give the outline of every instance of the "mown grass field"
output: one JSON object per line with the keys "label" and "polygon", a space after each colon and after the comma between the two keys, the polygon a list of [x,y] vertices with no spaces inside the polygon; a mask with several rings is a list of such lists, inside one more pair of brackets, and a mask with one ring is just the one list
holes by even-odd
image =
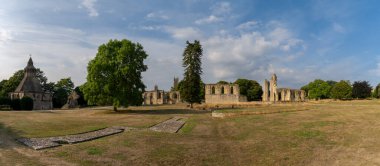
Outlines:
{"label": "mown grass field", "polygon": [[[223,118],[211,118],[211,112],[189,110],[182,106],[168,106],[132,107],[119,113],[112,112],[110,108],[103,108],[46,112],[0,112],[0,165],[129,165],[380,165],[380,100],[364,100],[362,101],[332,101],[312,102],[300,104],[285,105],[257,106],[250,108],[217,110],[221,112],[278,111],[295,110],[295,112],[284,112],[271,114],[253,115],[241,115]],[[66,145],[56,148],[37,151],[32,150],[14,141],[17,137],[38,137],[55,136],[78,133],[113,126],[125,126],[145,128],[175,116],[187,117],[187,123],[177,134],[161,133],[145,130],[130,131],[88,142],[70,145]]]}

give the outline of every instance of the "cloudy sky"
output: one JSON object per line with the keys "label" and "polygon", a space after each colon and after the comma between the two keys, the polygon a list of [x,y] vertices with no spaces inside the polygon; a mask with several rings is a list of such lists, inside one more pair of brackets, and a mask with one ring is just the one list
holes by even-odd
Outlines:
{"label": "cloudy sky", "polygon": [[271,0],[241,0],[225,1],[203,0],[38,0],[0,0],[0,80],[9,78],[14,72],[25,67],[31,53],[36,67],[43,69],[50,82],[70,76],[77,86],[85,82],[87,62],[97,54],[97,47],[111,39],[126,39],[141,43],[149,55],[146,61],[149,69],[143,75],[144,82],[150,90],[156,83],[161,89],[170,89],[174,75],[182,78],[183,71],[181,60],[186,41],[200,40],[204,50],[203,63],[203,79],[207,84],[220,80],[233,81],[237,78],[253,79],[262,83],[263,79],[270,78],[271,73],[276,73],[279,79],[279,86],[297,88],[317,78],[337,80],[368,80],[373,85],[380,83],[380,24],[379,1],[375,0],[358,1],[354,0],[317,0],[313,1]]}

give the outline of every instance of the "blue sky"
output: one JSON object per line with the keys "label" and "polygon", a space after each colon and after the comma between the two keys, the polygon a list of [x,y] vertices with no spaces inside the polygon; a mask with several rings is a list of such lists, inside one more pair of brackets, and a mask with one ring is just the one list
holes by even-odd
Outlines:
{"label": "blue sky", "polygon": [[273,73],[277,73],[280,87],[298,88],[317,78],[328,80],[368,80],[373,86],[380,82],[380,14],[378,8],[380,1],[372,0],[361,1],[339,0],[332,1],[326,0],[307,1],[295,0],[242,0],[226,1],[204,0],[98,0],[11,0],[0,0],[0,79],[7,79],[16,71],[25,67],[30,53],[36,65],[43,70],[50,81],[55,81],[70,76],[77,85],[85,83],[87,62],[95,56],[99,45],[111,39],[128,39],[142,44],[149,55],[146,63],[149,69],[143,74],[145,83],[150,90],[156,83],[161,89],[170,89],[174,75],[182,78],[183,70],[181,66],[182,53],[187,40],[200,40],[204,50],[203,63],[203,80],[207,83],[213,83],[219,80],[233,81],[239,78],[255,79],[261,83]]}

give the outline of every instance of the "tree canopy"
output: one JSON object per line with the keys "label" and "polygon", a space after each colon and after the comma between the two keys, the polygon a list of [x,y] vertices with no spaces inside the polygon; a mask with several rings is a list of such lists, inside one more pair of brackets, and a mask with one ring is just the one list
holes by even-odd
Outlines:
{"label": "tree canopy", "polygon": [[311,99],[324,99],[329,97],[329,92],[330,94],[331,87],[327,82],[320,79],[317,79],[315,80],[302,88],[300,89],[306,90],[308,93],[308,98]]}
{"label": "tree canopy", "polygon": [[89,62],[87,69],[88,70],[87,81],[84,86],[83,91],[86,100],[88,100],[89,104],[106,105],[113,105],[116,112],[118,107],[121,106],[137,105],[141,105],[143,100],[142,98],[142,94],[145,90],[145,86],[142,81],[141,73],[146,71],[147,67],[144,63],[144,61],[148,56],[144,50],[142,45],[138,43],[134,43],[128,40],[125,39],[121,40],[111,40],[107,43],[99,46],[98,51],[95,58]]}
{"label": "tree canopy", "polygon": [[229,82],[222,80],[220,81],[218,81],[217,84],[231,84]]}
{"label": "tree canopy", "polygon": [[341,80],[341,81],[335,84],[334,85],[331,90],[330,94],[332,99],[348,99],[352,98],[352,88],[349,82],[347,81]]}
{"label": "tree canopy", "polygon": [[369,83],[368,81],[356,81],[353,83],[352,96],[354,98],[361,98],[361,99],[365,98],[370,97],[372,92],[372,88]]}
{"label": "tree canopy", "polygon": [[240,94],[244,95],[246,96],[248,101],[257,101],[262,99],[262,95],[263,93],[261,85],[256,81],[255,80],[241,79],[237,79],[234,83],[239,85]]}
{"label": "tree canopy", "polygon": [[66,104],[68,97],[73,90],[74,86],[74,84],[69,76],[68,78],[64,78],[60,80],[55,84],[53,84],[54,88],[53,99],[53,106],[56,108],[60,108],[64,105]]}
{"label": "tree canopy", "polygon": [[376,98],[380,98],[380,82],[375,88],[373,93],[373,97]]}
{"label": "tree canopy", "polygon": [[201,79],[202,69],[201,65],[202,65],[201,59],[203,52],[202,47],[199,41],[195,40],[193,44],[188,41],[186,43],[187,45],[183,53],[183,62],[182,66],[185,68],[184,71],[184,77],[182,85],[181,98],[186,102],[190,103],[191,108],[194,102],[195,103],[199,103],[203,100],[202,99],[200,95],[203,88]]}

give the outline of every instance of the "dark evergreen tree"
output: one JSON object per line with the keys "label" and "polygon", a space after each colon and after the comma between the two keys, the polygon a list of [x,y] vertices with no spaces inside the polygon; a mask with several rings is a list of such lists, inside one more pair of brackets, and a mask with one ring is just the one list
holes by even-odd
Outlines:
{"label": "dark evergreen tree", "polygon": [[372,88],[369,83],[368,81],[355,81],[353,84],[352,94],[353,98],[357,98],[362,99],[370,97],[372,92]]}
{"label": "dark evergreen tree", "polygon": [[203,52],[202,47],[199,41],[195,40],[194,43],[186,42],[187,45],[184,51],[183,56],[183,66],[185,69],[183,82],[182,89],[181,98],[186,102],[190,103],[190,106],[192,109],[193,103],[199,103],[203,100],[202,99],[200,95],[203,87],[202,88],[201,79],[202,70],[201,63],[202,65],[201,59]]}

